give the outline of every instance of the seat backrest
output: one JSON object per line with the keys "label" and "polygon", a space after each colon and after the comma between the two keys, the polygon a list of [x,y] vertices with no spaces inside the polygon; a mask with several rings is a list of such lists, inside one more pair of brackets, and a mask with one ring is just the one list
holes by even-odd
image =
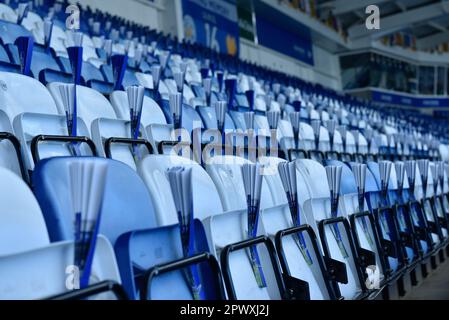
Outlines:
{"label": "seat backrest", "polygon": [[[196,109],[201,118],[204,125],[205,129],[217,129],[217,120],[216,115],[215,108],[213,108],[205,106],[197,106]],[[235,128],[232,118],[230,117],[228,113],[226,113],[225,124],[225,130],[234,130]]]}
{"label": "seat backrest", "polygon": [[9,57],[4,47],[0,44],[0,61],[9,63],[10,61]]}
{"label": "seat backrest", "polygon": [[[193,129],[198,128],[203,128],[204,126],[201,118],[194,108],[187,104],[183,104],[182,109],[183,107],[182,114],[182,127],[190,133]],[[160,106],[167,120],[167,123],[171,124],[173,123],[173,119],[172,115],[170,111],[169,100],[163,100],[160,102]]]}
{"label": "seat backrest", "polygon": [[15,12],[11,7],[6,4],[0,3],[0,19],[7,21],[14,22],[17,20],[17,16]]}
{"label": "seat backrest", "polygon": [[39,79],[40,70],[41,71],[45,69],[49,69],[55,71],[61,71],[59,66],[53,57],[49,54],[35,50],[33,52],[31,63],[31,70],[33,74],[34,78]]}
{"label": "seat backrest", "polygon": [[301,200],[306,200],[312,198],[330,198],[330,193],[325,168],[319,163],[313,160],[304,159],[296,160],[297,168],[300,174],[298,177],[298,186],[304,184],[306,188],[303,190],[307,190],[307,194],[298,194],[299,200],[301,204]]}
{"label": "seat backrest", "polygon": [[286,162],[286,160],[278,158],[270,157],[262,157],[258,159],[260,164],[265,165],[266,167],[264,178],[267,183],[274,206],[283,205],[287,204],[288,202],[281,179],[279,175],[278,169],[278,165],[281,163]]}
{"label": "seat backrest", "polygon": [[33,177],[35,185],[35,194],[43,210],[51,241],[72,240],[74,235],[73,222],[70,202],[71,204],[70,164],[95,161],[107,163],[108,168],[104,198],[102,206],[100,228],[99,233],[105,235],[113,245],[121,234],[129,231],[156,227],[156,221],[152,202],[143,182],[133,170],[123,163],[108,159],[85,157],[70,158],[65,157],[42,160],[36,167]]}
{"label": "seat backrest", "polygon": [[[381,186],[381,180],[379,168],[379,164],[375,162],[368,162],[368,168],[371,172],[376,182],[379,189],[377,190],[380,190]],[[394,178],[397,178],[390,173],[390,177],[389,182],[388,184],[389,188],[393,186],[397,185],[396,179]],[[392,166],[392,170],[391,170],[393,173],[394,166]]]}
{"label": "seat backrest", "polygon": [[0,168],[0,203],[2,204],[0,208],[0,256],[13,254],[47,246],[49,242],[47,231],[40,207],[28,186],[14,173],[4,168]]}
{"label": "seat backrest", "polygon": [[[82,86],[77,86],[77,105],[78,117],[82,118],[90,132],[92,123],[96,119],[101,118],[114,119],[118,119],[113,108],[107,99],[100,93],[90,88]],[[47,85],[56,103],[60,114],[65,114],[59,89],[60,83],[54,82]]]}
{"label": "seat backrest", "polygon": [[183,157],[167,155],[149,155],[142,160],[138,165],[138,172],[146,184],[149,191],[155,207],[159,226],[163,226],[175,224],[179,221],[175,207],[168,178],[166,173],[169,168],[179,166],[192,168],[192,178],[194,217],[200,220],[202,220],[210,216],[222,213],[223,211],[218,192],[213,182],[204,169],[195,162]]}
{"label": "seat backrest", "polygon": [[129,70],[126,70],[125,73],[122,84],[124,88],[129,87],[127,86],[139,85],[139,81],[133,72]]}
{"label": "seat backrest", "polygon": [[46,114],[58,114],[58,110],[55,103],[47,89],[38,81],[32,78],[18,74],[4,72],[0,72],[0,109],[4,111],[8,116],[11,123],[17,115],[26,112]]}
{"label": "seat backrest", "polygon": [[[220,196],[224,211],[247,210],[247,205],[246,196],[241,169],[242,165],[251,162],[243,158],[230,156],[215,156],[210,158],[206,166],[206,170],[214,182]],[[269,189],[265,181],[263,181],[262,188],[261,201],[260,205],[261,209],[274,206],[269,192]]]}
{"label": "seat backrest", "polygon": [[340,189],[340,193],[341,195],[358,193],[357,188],[357,187],[354,175],[350,167],[346,164],[340,161],[334,160],[328,160],[330,161],[326,161],[326,165],[333,166],[341,166],[342,168],[342,172]]}
{"label": "seat backrest", "polygon": [[103,75],[100,70],[90,63],[88,62],[84,62],[82,66],[82,77],[83,77],[85,81],[94,80],[100,81],[104,81],[104,79]]}
{"label": "seat backrest", "polygon": [[346,138],[346,152],[350,153],[352,154],[356,152],[356,147],[354,135],[350,132],[348,130]]}
{"label": "seat backrest", "polygon": [[22,26],[19,25],[14,22],[10,22],[0,19],[0,39],[2,40],[3,44],[14,44],[16,39],[21,36],[26,37],[32,37],[32,34]]}
{"label": "seat backrest", "polygon": [[[141,122],[144,127],[146,127],[151,124],[166,124],[166,120],[164,114],[156,102],[152,99],[148,97],[144,96],[144,100],[143,104]],[[113,107],[119,119],[125,120],[129,121],[130,117],[129,105],[127,93],[124,91],[114,91],[110,96],[110,100]]]}
{"label": "seat backrest", "polygon": [[315,149],[313,128],[308,124],[303,122],[300,123],[299,138],[299,142],[300,148],[302,148],[306,150]]}

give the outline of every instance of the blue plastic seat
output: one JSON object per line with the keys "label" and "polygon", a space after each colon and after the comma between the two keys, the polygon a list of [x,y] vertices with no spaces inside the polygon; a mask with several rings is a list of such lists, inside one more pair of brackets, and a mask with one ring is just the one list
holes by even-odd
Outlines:
{"label": "blue plastic seat", "polygon": [[0,38],[1,42],[5,45],[8,44],[14,44],[16,39],[19,37],[32,37],[32,34],[22,26],[9,22],[2,20],[0,20]]}
{"label": "blue plastic seat", "polygon": [[[129,232],[119,237],[115,247],[117,259],[121,273],[123,283],[130,296],[134,298],[157,300],[192,300],[193,296],[185,278],[182,269],[170,272],[157,278],[149,285],[142,282],[142,278],[143,272],[152,267],[167,263],[184,258],[181,243],[179,225],[173,225],[154,229]],[[204,299],[209,300],[215,300],[219,298],[218,294],[219,288],[211,286],[214,281],[207,265],[201,264],[198,267],[205,294]],[[206,236],[201,221],[195,220],[195,253],[209,252]],[[140,296],[140,291],[143,285],[147,285],[147,297]],[[127,286],[127,284],[132,284],[132,286]],[[137,282],[133,280],[137,278]]]}
{"label": "blue plastic seat", "polygon": [[82,76],[85,82],[92,81],[90,80],[101,81],[105,81],[104,77],[100,70],[98,69],[90,63],[88,62],[84,62],[82,68]]}
{"label": "blue plastic seat", "polygon": [[[156,217],[150,196],[144,183],[134,171],[126,165],[116,161],[107,159],[86,157],[82,158],[54,158],[41,161],[36,168],[33,178],[36,196],[43,210],[51,242],[73,239],[72,213],[67,205],[70,201],[69,165],[76,162],[95,161],[107,162],[108,166],[105,194],[103,201],[99,233],[105,236],[115,247],[123,285],[130,298],[138,298],[143,274],[146,270],[159,264],[182,258],[182,250],[178,225],[156,229]],[[182,271],[158,278],[154,285],[156,289],[149,290],[153,299],[177,298],[182,299],[192,299],[190,292],[182,281]],[[196,235],[198,240],[196,248],[198,252],[208,252],[207,241],[201,224],[196,224]],[[176,290],[166,290],[169,283],[176,285]],[[204,283],[208,283],[206,277],[210,276],[205,270],[203,275]],[[214,295],[210,292],[207,299],[214,299]]]}
{"label": "blue plastic seat", "polygon": [[34,49],[31,64],[31,70],[33,74],[34,78],[39,79],[39,81],[45,84],[51,82],[64,82],[69,83],[73,81],[72,77],[70,74],[63,72],[55,59],[51,55],[51,54],[35,50]]}
{"label": "blue plastic seat", "polygon": [[16,73],[20,72],[20,67],[19,65],[14,63],[15,62],[10,63],[10,58],[8,54],[7,50],[4,46],[0,44],[0,71],[9,72],[16,72]]}
{"label": "blue plastic seat", "polygon": [[140,84],[134,73],[128,69],[126,69],[122,84],[124,88],[125,88],[129,86],[133,86],[138,85]]}
{"label": "blue plastic seat", "polygon": [[[73,158],[61,157],[41,161],[34,172],[35,192],[37,198],[44,213],[50,239],[53,242],[57,241],[72,240],[74,235],[72,218],[73,214],[66,203],[70,203],[69,167],[70,163],[93,161],[106,162],[108,166],[108,171],[104,198],[102,209],[99,233],[105,236],[114,245],[117,241],[118,237],[130,231],[150,229],[157,225],[151,200],[144,183],[131,168],[120,162],[106,159],[85,157],[81,158]],[[134,297],[134,281],[129,276],[130,268],[120,269],[124,287],[130,296]]]}

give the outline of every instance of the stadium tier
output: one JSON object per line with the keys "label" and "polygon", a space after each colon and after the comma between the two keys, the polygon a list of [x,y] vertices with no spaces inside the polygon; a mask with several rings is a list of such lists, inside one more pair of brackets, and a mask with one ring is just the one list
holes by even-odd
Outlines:
{"label": "stadium tier", "polygon": [[69,2],[44,0],[26,1],[4,0],[0,2],[0,299],[260,300],[324,300],[401,299],[427,281],[449,256],[449,135],[446,118],[379,103],[262,66],[147,27],[112,14],[81,5],[80,28],[67,28]]}

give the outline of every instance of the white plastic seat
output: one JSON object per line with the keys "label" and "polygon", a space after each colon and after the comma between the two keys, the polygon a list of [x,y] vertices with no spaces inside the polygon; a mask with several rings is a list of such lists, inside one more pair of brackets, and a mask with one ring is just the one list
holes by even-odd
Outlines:
{"label": "white plastic seat", "polygon": [[[181,132],[176,132],[173,129],[173,125],[169,124],[150,124],[146,129],[148,140],[152,145],[155,152],[157,151],[159,153],[158,147],[160,142],[167,141],[177,141],[177,134],[179,133],[183,145],[179,147],[176,151],[180,153],[184,157],[188,158],[192,158],[192,153],[190,148],[191,140],[190,134],[185,130],[181,130]],[[172,146],[164,146],[161,154],[166,154],[174,149]]]}
{"label": "white plastic seat", "polygon": [[166,79],[161,81],[162,82],[164,82],[166,87],[167,87],[169,94],[173,94],[178,92],[176,83],[174,79]]}
{"label": "white plastic seat", "polygon": [[299,137],[299,148],[302,149],[307,150],[311,150],[315,149],[315,140],[313,130],[311,126],[309,124],[301,122],[300,124]]}
{"label": "white plastic seat", "polygon": [[[262,209],[260,219],[261,219],[260,226],[265,234],[274,239],[277,233],[282,230],[285,230],[294,226],[292,220],[290,210],[277,167],[279,163],[286,161],[282,159],[269,157],[259,158],[259,162],[269,166],[269,174],[265,175],[264,178],[268,185],[273,202],[274,207]],[[304,232],[303,236],[313,262],[310,266],[303,257],[298,245],[293,237],[285,237],[283,240],[283,253],[287,263],[290,274],[298,279],[308,282],[310,291],[310,298],[313,300],[325,300],[330,298],[314,252],[312,249],[312,244],[309,237]],[[300,213],[301,224],[308,224],[301,206]],[[304,185],[298,185],[298,194],[302,195],[308,191],[304,192]]]}
{"label": "white plastic seat", "polygon": [[368,143],[366,139],[362,133],[359,133],[358,150],[359,153],[363,154],[367,154],[368,152]]}
{"label": "white plastic seat", "polygon": [[29,11],[31,12],[28,12],[27,17],[23,19],[22,24],[25,28],[34,34],[36,32],[38,32],[39,28],[43,25],[43,21],[41,17],[37,14],[33,12]]}
{"label": "white plastic seat", "polygon": [[267,108],[266,102],[264,100],[261,96],[257,96],[255,100],[254,105],[255,110],[259,111],[264,112],[268,111]]}
{"label": "white plastic seat", "polygon": [[54,101],[46,88],[38,81],[33,78],[14,73],[0,72],[0,83],[4,84],[4,90],[0,90],[0,109],[6,113],[11,124],[16,116],[22,113],[26,112],[44,114],[52,114],[54,115],[59,113]]}
{"label": "white plastic seat", "polygon": [[[50,45],[55,51],[57,56],[60,56],[68,58],[68,55],[66,47],[67,36],[64,30],[60,27],[54,24],[52,34],[52,38],[50,44]],[[41,36],[37,39],[42,39],[38,42],[42,44],[44,43],[44,39],[43,26],[42,27],[42,31]]]}
{"label": "white plastic seat", "polygon": [[268,133],[270,132],[270,129],[267,117],[262,115],[255,115],[254,117],[255,129],[263,130]]}
{"label": "white plastic seat", "polygon": [[[18,177],[13,173],[0,167],[0,200],[2,206],[0,210],[0,271],[2,275],[2,281],[0,281],[0,299],[40,299],[66,292],[67,267],[73,264],[74,258],[74,251],[73,242],[67,242],[50,244],[46,225],[39,205],[29,187]],[[99,236],[92,266],[91,283],[107,280],[121,282],[112,245],[104,238]],[[113,298],[108,293],[97,297],[103,299]]]}
{"label": "white plastic seat", "polygon": [[[0,108],[3,112],[3,124],[9,123],[17,137],[21,141],[22,153],[24,157],[25,167],[30,170],[34,167],[29,146],[31,141],[36,135],[45,134],[49,135],[54,134],[59,135],[66,134],[65,118],[60,116],[55,103],[51,95],[45,87],[38,81],[32,78],[17,74],[0,72],[0,81],[4,82],[6,90],[0,90]],[[82,121],[79,125],[80,131],[86,133]],[[33,94],[24,94],[24,90],[31,93]]]}
{"label": "white plastic seat", "polygon": [[[214,156],[206,165],[206,169],[213,181],[218,191],[225,213],[207,218],[204,223],[211,250],[218,258],[225,246],[247,239],[247,210],[246,199],[241,170],[241,166],[249,161],[242,158],[227,156]],[[245,251],[238,251],[231,254],[229,258],[229,262],[230,270],[235,291],[238,299],[255,299],[259,300],[272,299],[280,299],[279,293],[269,259],[267,252],[264,250],[258,250],[260,256],[260,260],[266,280],[267,287],[260,288],[255,279],[249,259]],[[267,184],[263,181],[261,200],[261,209],[268,207],[273,207]],[[264,228],[258,228],[258,235],[262,234]]]}
{"label": "white plastic seat", "polygon": [[167,170],[173,167],[180,166],[193,168],[192,176],[194,215],[195,218],[202,220],[210,216],[222,213],[223,211],[219,196],[214,184],[204,169],[195,162],[182,157],[167,155],[149,155],[139,162],[138,167],[138,172],[147,186],[153,201],[158,223],[158,225],[163,226],[172,225],[178,223],[178,217],[173,200],[169,183],[166,174]]}
{"label": "white plastic seat", "polygon": [[[298,185],[303,184],[307,186],[308,194],[308,198],[302,205],[308,222],[312,227],[317,235],[319,234],[318,225],[319,221],[330,218],[330,193],[325,170],[322,165],[312,160],[301,159],[296,161],[299,173],[298,180]],[[328,226],[325,228],[325,232],[329,249],[333,259],[337,260],[346,264],[347,269],[348,283],[344,284],[339,283],[341,294],[345,299],[355,299],[361,292],[359,281],[357,278],[357,268],[353,260],[352,254],[350,250],[349,241],[345,232],[342,232],[343,228],[340,223],[339,227],[343,242],[345,246],[348,255],[345,259],[333,234],[332,227]]]}
{"label": "white plastic seat", "polygon": [[[251,162],[243,158],[230,156],[214,156],[216,157],[211,157],[206,165],[206,169],[217,187],[224,210],[227,211],[246,210],[247,208],[246,196],[244,191],[243,180],[241,172],[241,165]],[[272,201],[270,196],[268,187],[264,183],[262,189],[261,204],[261,208],[263,208],[272,206]]]}
{"label": "white plastic seat", "polygon": [[348,131],[347,133],[346,140],[346,152],[351,154],[355,154],[356,152],[356,145],[354,137],[352,133]]}
{"label": "white plastic seat", "polygon": [[[89,131],[90,132],[93,121],[99,118],[112,119],[117,119],[117,116],[108,100],[101,94],[93,89],[82,86],[77,86],[77,109],[78,115],[85,123]],[[59,90],[60,83],[54,82],[47,85],[56,103],[60,114],[65,114]]]}

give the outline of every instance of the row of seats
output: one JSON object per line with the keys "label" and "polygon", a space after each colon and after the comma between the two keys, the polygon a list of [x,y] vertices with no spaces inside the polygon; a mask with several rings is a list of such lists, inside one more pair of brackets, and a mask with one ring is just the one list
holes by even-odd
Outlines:
{"label": "row of seats", "polygon": [[[389,293],[394,297],[404,292],[430,271],[430,260],[444,259],[448,240],[448,216],[447,171],[441,179],[433,178],[434,170],[428,167],[427,177],[421,172],[423,165],[412,161],[406,166],[420,166],[404,171],[404,163],[370,162],[365,169],[365,192],[360,209],[360,189],[353,173],[360,164],[329,161],[328,168],[341,168],[341,187],[337,217],[331,217],[332,188],[328,185],[325,167],[314,160],[296,160],[294,164],[302,226],[295,226],[290,215],[289,205],[276,167],[285,160],[277,158],[264,158],[259,161],[273,170],[264,176],[260,208],[258,240],[276,241],[276,249],[269,246],[261,251],[261,262],[267,282],[266,287],[259,287],[245,253],[241,248],[223,261],[227,246],[247,240],[245,235],[247,206],[241,168],[249,160],[227,156],[217,156],[204,168],[187,158],[165,155],[148,155],[139,164],[137,173],[125,164],[112,160],[85,157],[75,158],[58,157],[40,161],[33,174],[35,197],[22,180],[8,170],[2,169],[2,195],[6,205],[2,209],[2,266],[10,281],[21,281],[11,290],[5,290],[11,285],[3,282],[2,298],[42,298],[66,291],[57,275],[64,276],[64,263],[68,263],[74,233],[70,203],[72,193],[69,176],[70,165],[74,163],[104,162],[109,166],[101,214],[100,233],[91,278],[92,282],[107,279],[122,283],[129,297],[137,299],[144,285],[151,285],[145,298],[160,299],[192,299],[191,293],[180,269],[149,284],[140,282],[147,269],[182,258],[178,218],[166,172],[169,168],[180,166],[192,168],[193,210],[195,217],[195,249],[198,254],[206,252],[216,257],[229,278],[228,297],[240,299],[278,299],[287,297],[276,278],[276,272],[307,282],[311,299],[361,298],[377,292],[365,288],[365,269],[372,264],[380,269],[381,288],[401,280]],[[293,235],[304,232],[306,246],[310,253],[310,260],[304,259]],[[205,268],[202,286],[217,285],[213,275]],[[342,245],[332,232],[334,223],[340,226]],[[213,287],[209,298],[221,297],[219,287]],[[414,180],[406,177],[409,170],[417,172]],[[270,249],[275,252],[276,264],[270,258]],[[33,272],[27,272],[37,266],[44,266]],[[175,284],[179,290],[166,290]]]}

